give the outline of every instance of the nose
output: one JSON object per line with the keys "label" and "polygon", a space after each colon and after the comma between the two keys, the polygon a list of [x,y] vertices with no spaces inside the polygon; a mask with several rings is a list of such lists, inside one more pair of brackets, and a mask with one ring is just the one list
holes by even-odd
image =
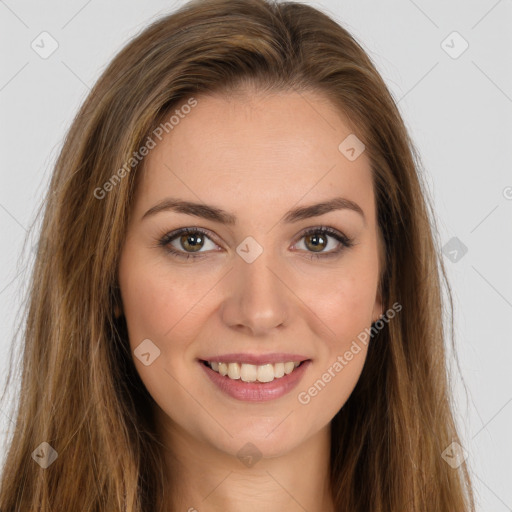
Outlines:
{"label": "nose", "polygon": [[221,309],[222,321],[228,327],[255,337],[269,335],[275,328],[282,328],[289,323],[293,294],[288,288],[281,268],[271,256],[264,251],[254,262],[248,263],[241,258],[237,258],[234,268],[229,272],[225,284],[225,297]]}

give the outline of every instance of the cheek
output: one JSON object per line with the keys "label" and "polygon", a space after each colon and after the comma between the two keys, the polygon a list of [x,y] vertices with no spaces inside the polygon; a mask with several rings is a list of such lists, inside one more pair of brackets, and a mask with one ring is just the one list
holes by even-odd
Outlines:
{"label": "cheek", "polygon": [[[182,392],[182,383],[187,382],[188,376],[187,366],[190,350],[202,324],[198,316],[200,309],[199,300],[208,292],[208,281],[200,280],[196,283],[193,278],[186,277],[175,272],[171,274],[160,261],[156,264],[147,261],[147,257],[133,248],[122,256],[119,268],[119,277],[124,315],[127,323],[129,342],[135,366],[146,388],[156,402],[171,417],[173,411],[180,411],[180,414],[198,414],[187,394]],[[158,355],[153,361],[153,352],[149,366],[144,364],[133,353],[146,338],[152,341],[159,351]],[[173,407],[169,411],[169,396],[173,396]],[[155,349],[151,346],[150,351]]]}
{"label": "cheek", "polygon": [[367,327],[371,326],[373,308],[375,303],[377,288],[377,269],[371,267],[346,268],[323,274],[318,273],[301,284],[301,297],[308,306],[328,329],[323,337],[332,350],[338,350]]}
{"label": "cheek", "polygon": [[352,355],[350,361],[345,358],[346,351],[341,351],[333,356],[326,364],[322,361],[297,393],[296,399],[300,413],[306,424],[310,425],[310,430],[314,431],[331,421],[347,401],[358,382],[366,359],[367,348],[362,344],[355,355],[349,350]]}
{"label": "cheek", "polygon": [[343,276],[333,287],[330,297],[329,305],[332,305],[325,312],[326,316],[333,324],[333,330],[342,334],[348,334],[353,333],[354,329],[366,327],[371,321],[371,314],[375,299],[376,285],[372,279],[359,275],[361,276]]}
{"label": "cheek", "polygon": [[297,391],[296,398],[306,422],[310,424],[313,431],[331,420],[347,401],[359,379],[366,359],[368,344],[370,339],[368,334],[371,323],[371,313],[375,298],[376,283],[371,277],[363,278],[340,276],[338,280],[330,280],[331,293],[311,298],[311,304],[315,304],[314,312],[329,329],[333,336],[324,335],[318,351],[318,357],[309,376]]}
{"label": "cheek", "polygon": [[[128,257],[122,258],[120,266],[119,275],[124,314],[127,322],[130,341],[132,347],[145,338],[154,339],[161,349],[168,349],[163,341],[172,338],[178,342],[183,338],[187,338],[187,330],[192,337],[192,331],[197,324],[193,319],[198,315],[195,310],[208,287],[205,281],[198,279],[185,279],[175,272],[171,274],[166,271],[165,265],[151,265],[141,257],[133,253]],[[179,330],[180,336],[175,335]]]}
{"label": "cheek", "polygon": [[377,259],[370,254],[365,258],[360,253],[335,272],[331,272],[324,275],[317,274],[303,290],[309,290],[306,300],[315,314],[329,330],[324,332],[316,363],[312,368],[311,374],[298,391],[297,400],[305,416],[311,424],[317,426],[331,419],[346,402],[358,381],[366,359],[373,308],[376,297],[378,278]]}

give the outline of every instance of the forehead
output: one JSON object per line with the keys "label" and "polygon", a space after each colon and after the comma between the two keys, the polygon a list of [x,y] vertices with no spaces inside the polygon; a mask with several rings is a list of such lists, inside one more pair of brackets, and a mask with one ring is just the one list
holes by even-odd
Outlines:
{"label": "forehead", "polygon": [[343,196],[358,203],[373,218],[373,190],[370,163],[365,152],[351,162],[339,148],[340,143],[353,134],[354,130],[343,113],[324,97],[317,94],[291,92],[267,94],[242,94],[231,97],[220,95],[196,96],[197,105],[186,114],[182,113],[177,124],[157,142],[144,160],[144,170],[138,185],[136,210],[147,207],[169,195],[190,200],[214,203],[226,210],[243,215],[244,211],[286,211],[290,205],[318,202],[337,196]]}

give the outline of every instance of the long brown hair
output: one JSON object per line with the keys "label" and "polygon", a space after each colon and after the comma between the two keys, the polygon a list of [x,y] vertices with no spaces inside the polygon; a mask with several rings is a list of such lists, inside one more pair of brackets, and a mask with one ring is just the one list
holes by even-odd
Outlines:
{"label": "long brown hair", "polygon": [[[360,44],[340,25],[313,7],[293,2],[276,3],[264,0],[196,0],[152,24],[120,51],[96,83],[73,122],[58,158],[45,202],[39,248],[31,279],[23,338],[20,396],[1,483],[0,506],[1,512],[74,510],[144,512],[157,510],[166,486],[161,450],[150,411],[151,399],[132,363],[124,319],[117,320],[113,312],[120,299],[116,274],[140,164],[132,159],[158,125],[179,104],[203,93],[227,93],[249,83],[265,91],[321,92],[349,117],[366,148],[372,167],[380,233],[385,243],[385,265],[381,282],[384,310],[397,301],[404,308],[369,344],[367,360],[357,386],[332,423],[331,484],[336,510],[346,512],[468,512],[474,510],[470,479],[465,462],[453,469],[441,455],[452,442],[458,442],[445,357],[441,279],[447,283],[428,194],[422,181],[420,159],[387,86]],[[50,450],[45,441],[59,454],[45,470],[33,458],[34,450]]]}

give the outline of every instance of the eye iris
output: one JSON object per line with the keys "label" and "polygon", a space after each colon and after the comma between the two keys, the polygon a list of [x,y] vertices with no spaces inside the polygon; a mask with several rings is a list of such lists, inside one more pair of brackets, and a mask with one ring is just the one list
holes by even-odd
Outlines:
{"label": "eye iris", "polygon": [[[319,252],[323,249],[325,248],[325,237],[322,235],[316,234],[312,234],[314,235],[309,235],[305,236],[306,244],[309,248],[308,240],[313,240],[312,245],[314,253],[315,252]],[[318,241],[319,239],[323,240],[323,245],[320,246]]]}
{"label": "eye iris", "polygon": [[[186,249],[190,248],[194,252],[198,251],[202,247],[204,243],[203,236],[199,233],[197,234],[186,234],[180,237],[180,241],[182,246]],[[191,247],[187,247],[188,244]]]}

